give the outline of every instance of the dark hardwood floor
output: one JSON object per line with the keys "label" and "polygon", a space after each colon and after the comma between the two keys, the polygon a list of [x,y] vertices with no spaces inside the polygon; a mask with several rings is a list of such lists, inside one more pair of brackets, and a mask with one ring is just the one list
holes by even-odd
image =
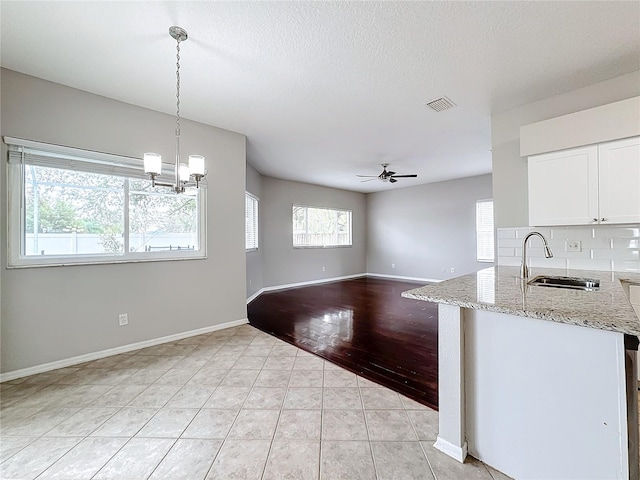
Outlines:
{"label": "dark hardwood floor", "polygon": [[262,294],[248,305],[248,316],[250,324],[289,343],[326,359],[379,384],[386,386],[432,408],[438,408],[437,331],[437,304],[402,298],[401,292],[414,288],[421,284],[366,277],[356,279],[290,289]]}

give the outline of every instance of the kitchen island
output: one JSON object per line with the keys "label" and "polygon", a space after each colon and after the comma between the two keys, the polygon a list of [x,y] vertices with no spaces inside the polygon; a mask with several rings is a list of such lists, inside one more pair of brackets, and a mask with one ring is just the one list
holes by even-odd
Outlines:
{"label": "kitchen island", "polygon": [[404,292],[403,297],[439,303],[439,430],[436,447],[462,462],[468,453],[516,479],[636,479],[638,474],[638,419],[635,362],[640,323],[627,298],[621,282],[640,283],[640,274],[535,268],[529,279],[539,275],[586,277],[600,281],[599,290],[585,291],[529,285],[519,278],[519,269],[515,267],[494,267],[450,280]]}

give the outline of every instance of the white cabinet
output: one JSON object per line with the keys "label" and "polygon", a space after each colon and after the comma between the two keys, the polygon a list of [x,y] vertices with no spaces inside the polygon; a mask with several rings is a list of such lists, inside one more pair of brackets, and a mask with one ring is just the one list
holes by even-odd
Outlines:
{"label": "white cabinet", "polygon": [[528,157],[529,209],[529,222],[530,226],[551,225],[563,225],[586,224],[592,222],[597,215],[598,197],[598,150],[597,146],[590,146]]}
{"label": "white cabinet", "polygon": [[633,223],[640,222],[640,137],[604,143],[598,146],[599,180],[599,213],[598,218],[601,223]]}
{"label": "white cabinet", "polygon": [[600,144],[537,155],[528,157],[529,215],[530,226],[630,223],[640,222],[640,136]]}

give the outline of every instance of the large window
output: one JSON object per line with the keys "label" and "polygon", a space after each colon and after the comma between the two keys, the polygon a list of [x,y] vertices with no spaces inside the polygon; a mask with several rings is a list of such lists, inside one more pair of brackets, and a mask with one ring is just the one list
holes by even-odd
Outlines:
{"label": "large window", "polygon": [[247,251],[252,250],[258,250],[258,198],[247,192],[245,192],[245,247]]}
{"label": "large window", "polygon": [[293,205],[293,247],[327,247],[348,246],[352,245],[351,211],[325,208]]}
{"label": "large window", "polygon": [[476,202],[476,227],[477,249],[477,261],[482,262],[494,262],[495,254],[494,240],[493,203],[491,198],[486,200],[480,200]]}
{"label": "large window", "polygon": [[151,187],[150,181],[146,180],[139,160],[4,137],[9,147],[9,186],[10,192],[9,225],[9,264],[14,267],[25,266],[177,259],[182,258],[201,258],[205,257],[204,188],[178,195],[166,187]]}

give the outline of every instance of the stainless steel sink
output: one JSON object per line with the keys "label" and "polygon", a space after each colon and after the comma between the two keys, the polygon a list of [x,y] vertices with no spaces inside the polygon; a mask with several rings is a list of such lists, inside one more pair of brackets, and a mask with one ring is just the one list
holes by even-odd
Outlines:
{"label": "stainless steel sink", "polygon": [[542,275],[534,278],[528,282],[529,285],[542,286],[558,288],[574,289],[588,291],[594,291],[599,289],[600,281],[595,279],[575,277],[553,276],[546,276]]}

